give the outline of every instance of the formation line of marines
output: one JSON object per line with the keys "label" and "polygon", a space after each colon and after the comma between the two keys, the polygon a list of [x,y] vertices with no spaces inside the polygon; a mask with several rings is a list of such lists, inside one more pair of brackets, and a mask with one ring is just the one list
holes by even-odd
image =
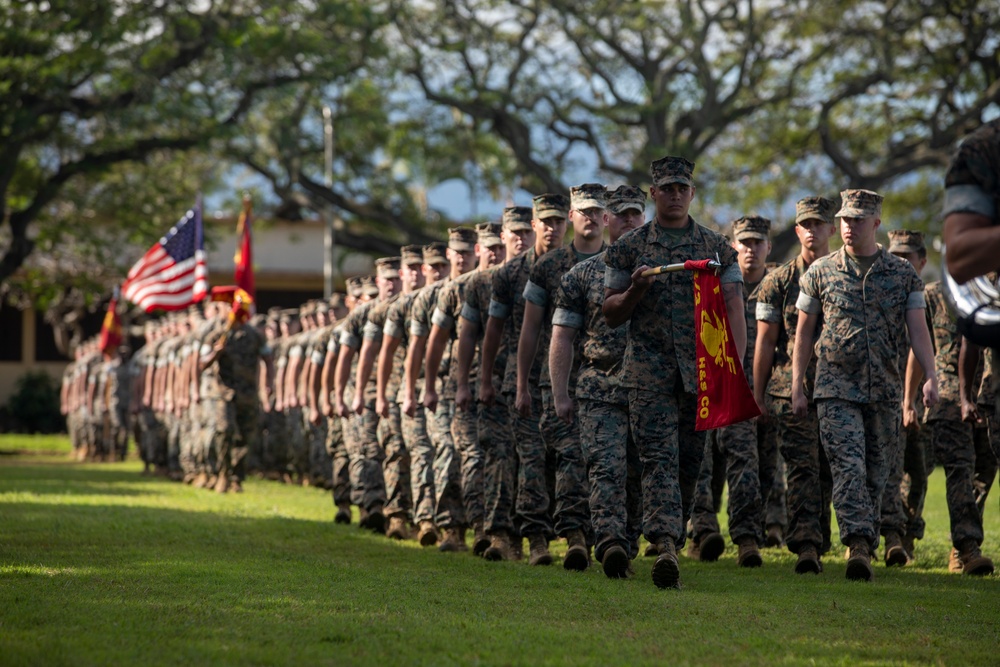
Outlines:
{"label": "formation line of marines", "polygon": [[[239,491],[247,473],[331,489],[338,523],[350,523],[355,505],[363,528],[445,551],[470,551],[490,561],[523,560],[537,566],[553,563],[550,541],[565,538],[564,568],[585,571],[595,559],[609,578],[630,577],[644,536],[656,587],[680,587],[679,550],[701,561],[716,561],[727,547],[717,519],[723,483],[728,483],[728,528],[741,568],[762,565],[761,547],[784,545],[797,556],[795,573],[820,573],[831,545],[831,502],[847,554],[846,578],[869,581],[880,540],[887,567],[908,564],[924,531],[922,508],[928,474],[935,462],[945,468],[954,570],[976,575],[992,573],[994,564],[981,553],[983,508],[1000,452],[990,358],[960,337],[937,282],[925,288],[919,276],[927,258],[921,233],[892,229],[887,248],[877,243],[883,197],[869,190],[844,190],[840,204],[818,195],[797,202],[794,227],[802,247],[793,260],[769,267],[771,221],[752,214],[734,220],[730,239],[698,223],[688,213],[696,192],[691,161],[671,155],[651,163],[651,188],[586,184],[505,209],[499,222],[450,229],[447,241],[401,248],[399,256],[377,259],[375,276],[349,280],[347,294],[257,316],[245,324],[229,324],[225,288],[203,307],[146,326],[146,344],[126,363],[83,348],[64,381],[64,402],[75,441],[86,456],[120,456],[131,413],[146,468],[218,492]],[[763,416],[707,433],[695,431],[696,373],[692,274],[685,271],[646,275],[648,268],[716,257],[732,335]],[[843,248],[829,249],[839,222]],[[648,195],[655,215],[645,222]]]}

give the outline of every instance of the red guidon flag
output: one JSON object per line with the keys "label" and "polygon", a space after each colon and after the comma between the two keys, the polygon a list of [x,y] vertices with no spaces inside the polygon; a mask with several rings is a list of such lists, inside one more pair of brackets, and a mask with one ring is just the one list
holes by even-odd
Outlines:
{"label": "red guidon flag", "polygon": [[759,416],[760,412],[744,374],[743,365],[735,346],[718,275],[708,267],[709,260],[687,260],[685,269],[694,271],[694,286],[696,350],[696,361],[698,373],[696,430],[701,431],[723,427]]}
{"label": "red guidon flag", "polygon": [[117,312],[117,297],[113,297],[109,303],[100,334],[99,343],[99,347],[102,353],[110,354],[109,351],[117,349],[122,344],[122,326],[120,318]]}
{"label": "red guidon flag", "polygon": [[244,208],[239,217],[237,230],[238,246],[234,256],[234,263],[235,267],[234,276],[236,285],[253,299],[255,295],[255,279],[253,267],[251,226],[252,206],[248,196],[244,200]]}

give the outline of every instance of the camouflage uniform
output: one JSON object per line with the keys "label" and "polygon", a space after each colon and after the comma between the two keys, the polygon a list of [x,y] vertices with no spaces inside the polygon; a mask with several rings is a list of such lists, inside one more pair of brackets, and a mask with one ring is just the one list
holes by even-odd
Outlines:
{"label": "camouflage uniform", "polygon": [[[329,418],[326,445],[327,450],[332,462],[332,491],[334,506],[346,508],[351,505],[351,488],[348,457],[345,436],[347,420],[336,414]],[[339,353],[339,338],[346,319],[335,324],[330,330],[326,344],[326,355],[332,355],[331,361],[336,365],[336,360]],[[328,395],[327,400],[333,399]]]}
{"label": "camouflage uniform", "polygon": [[[332,488],[332,458],[327,446],[328,435],[330,430],[329,419],[326,415],[319,412],[318,421],[312,424],[307,415],[305,419],[309,436],[309,472],[314,484]],[[317,378],[322,373],[331,327],[323,326],[311,331],[304,351],[308,369],[312,371]],[[307,383],[307,407],[309,395],[315,390]],[[316,408],[319,409],[319,396],[315,396]]]}
{"label": "camouflage uniform", "polygon": [[[763,531],[767,496],[773,485],[777,465],[775,440],[772,427],[763,421],[747,420],[711,432],[706,436],[705,451],[692,508],[692,533],[697,543],[706,533],[718,533],[720,529],[717,519],[718,501],[715,491],[722,484],[712,479],[723,477],[717,463],[722,463],[729,485],[728,508],[730,537],[736,545],[743,539],[751,539],[760,547],[763,543]],[[745,376],[752,389],[754,351],[756,340],[756,284],[744,284],[747,343],[743,363]]]}
{"label": "camouflage uniform", "polygon": [[575,395],[583,455],[589,482],[589,510],[595,541],[594,557],[600,562],[609,547],[621,546],[632,560],[637,556],[642,517],[641,468],[638,450],[629,430],[628,393],[621,385],[619,375],[626,347],[628,325],[613,329],[608,326],[603,314],[605,264],[603,253],[574,265],[563,277],[554,301],[552,324],[580,330],[573,356],[580,361],[575,386]]}
{"label": "camouflage uniform", "polygon": [[832,476],[825,450],[820,446],[819,425],[812,396],[817,359],[812,358],[806,372],[806,394],[809,400],[808,414],[802,418],[794,416],[791,406],[792,360],[798,316],[798,311],[795,305],[800,291],[799,282],[808,267],[800,255],[769,273],[757,288],[756,320],[780,324],[771,376],[767,388],[768,411],[774,424],[779,449],[786,465],[788,518],[786,544],[792,553],[799,553],[804,546],[813,545],[821,555],[830,548],[831,522]]}
{"label": "camouflage uniform", "polygon": [[[491,535],[505,533],[516,536],[520,534],[514,524],[514,507],[516,495],[517,455],[515,451],[514,438],[506,399],[501,392],[513,329],[513,325],[509,317],[504,326],[504,330],[494,365],[493,385],[496,391],[496,401],[492,407],[477,402],[477,425],[484,458],[483,467],[484,529]],[[496,267],[473,274],[466,288],[461,313],[462,318],[477,326],[479,344],[481,345],[488,320],[494,275],[502,267]],[[470,377],[470,387],[476,386]]]}
{"label": "camouflage uniform", "polygon": [[[300,379],[304,364],[304,340],[306,332],[302,331],[289,337],[286,353],[286,359],[284,384],[285,388],[284,404],[285,424],[287,436],[287,445],[291,468],[301,480],[306,478],[308,471],[308,446],[304,427],[303,410],[299,395]],[[291,394],[295,397],[296,405],[290,405]]]}
{"label": "camouflage uniform", "polygon": [[[420,447],[411,451],[411,459],[414,473],[426,482],[428,464],[433,477],[434,509],[434,524],[440,528],[460,528],[467,525],[462,499],[462,490],[460,461],[451,432],[452,423],[455,410],[454,401],[441,400],[435,413],[424,411],[431,450],[427,450]],[[449,281],[440,281],[433,285],[427,286],[417,293],[410,311],[409,332],[411,336],[429,337],[433,314],[440,291]],[[439,376],[447,377],[449,362],[447,351],[439,369]],[[421,443],[426,447],[426,440]]]}
{"label": "camouflage uniform", "polygon": [[[159,469],[165,471],[167,467],[167,433],[161,412],[155,404],[149,408],[148,421],[148,428],[146,433],[149,461]],[[169,339],[163,338],[156,342],[151,352],[151,365],[149,370],[153,373],[154,388],[166,371],[167,361],[163,351]],[[155,402],[155,390],[152,398]]]}
{"label": "camouflage uniform", "polygon": [[[421,403],[422,383],[416,380],[414,417],[403,413],[400,406],[405,397],[401,371],[395,381],[396,390],[394,396],[387,390],[387,400],[395,402],[400,415],[403,440],[409,457],[410,475],[410,499],[414,523],[434,522],[435,503],[433,465],[433,449],[427,429],[426,413]],[[400,340],[393,362],[394,375],[403,367],[408,350],[411,315],[416,296],[429,287],[423,287],[413,292],[403,295],[393,303],[387,313],[383,334]]]}
{"label": "camouflage uniform", "polygon": [[907,310],[925,308],[923,284],[911,265],[880,248],[866,276],[844,249],[815,261],[801,278],[797,307],[804,312],[823,315],[823,328],[817,343],[817,366],[814,392],[822,442],[829,458],[834,481],[833,496],[842,542],[848,546],[853,538],[864,538],[873,549],[878,546],[882,500],[891,458],[897,455],[901,416],[902,380],[899,376],[898,361]]}
{"label": "camouflage uniform", "polygon": [[983,539],[982,515],[977,503],[976,473],[978,458],[975,448],[972,425],[962,421],[958,369],[961,338],[949,310],[939,281],[927,285],[925,292],[928,323],[935,349],[935,367],[939,384],[940,402],[925,412],[925,421],[932,426],[935,458],[944,467],[946,478],[946,496],[949,512],[952,543],[956,548],[967,539],[973,538],[981,546]]}
{"label": "camouflage uniform", "polygon": [[[704,436],[695,431],[696,387],[693,276],[691,272],[681,271],[659,275],[632,311],[622,371],[622,386],[629,391],[630,432],[638,445],[642,463],[643,529],[648,542],[658,544],[668,537],[677,546],[684,545],[685,524],[689,514],[704,450]],[[655,266],[719,256],[723,266],[722,283],[742,282],[735,251],[726,238],[699,225],[689,218],[688,226],[679,234],[663,229],[655,220],[629,232],[616,241],[605,254],[606,271],[605,287],[623,291],[631,285],[631,274],[641,265]]]}
{"label": "camouflage uniform", "polygon": [[207,338],[201,349],[202,356],[206,356],[220,336],[225,336],[225,343],[214,364],[218,369],[218,400],[214,401],[214,424],[213,445],[216,451],[219,477],[234,475],[239,482],[245,478],[245,458],[248,450],[257,448],[259,411],[258,388],[260,358],[271,353],[262,335],[253,327],[248,324],[238,324],[227,331],[217,328]]}
{"label": "camouflage uniform", "polygon": [[[589,543],[593,541],[589,502],[590,495],[588,473],[580,440],[579,421],[568,425],[556,415],[552,394],[548,363],[555,299],[560,287],[563,276],[579,262],[593,256],[579,253],[570,245],[549,252],[534,263],[523,292],[524,299],[545,310],[535,358],[540,365],[539,382],[541,397],[541,410],[532,414],[540,414],[539,427],[547,452],[545,458],[554,460],[555,495],[554,518],[556,535],[564,536],[574,530],[582,530]],[[576,384],[579,358],[575,358],[569,381],[571,398]],[[549,499],[544,497],[545,507]]]}
{"label": "camouflage uniform", "polygon": [[986,348],[981,366],[983,370],[976,401],[978,411],[984,423],[974,425],[975,474],[976,502],[981,517],[984,511],[986,501],[998,469],[998,458],[1000,458],[1000,423],[995,412],[995,397],[993,388],[992,367],[994,350]]}
{"label": "camouflage uniform", "polygon": [[[479,436],[476,411],[455,410],[452,417],[451,435],[460,456],[460,470],[462,493],[462,503],[468,523],[474,526],[482,524],[484,515],[484,496],[483,475],[484,455]],[[457,328],[457,319],[461,313],[467,287],[479,271],[470,271],[449,282],[440,291],[432,318],[433,324],[450,333],[449,343],[451,363],[440,394],[440,403],[454,404],[457,382],[457,349],[458,345]],[[474,386],[472,378],[477,376],[477,359],[474,359],[470,371],[470,385]]]}
{"label": "camouflage uniform", "polygon": [[[389,415],[379,420],[378,431],[378,441],[384,453],[383,475],[386,492],[386,503],[383,510],[387,517],[398,516],[409,522],[412,513],[411,474],[411,461],[409,452],[404,441],[401,414],[396,396],[401,379],[402,361],[393,364],[393,369],[386,391]],[[397,295],[392,298],[375,306],[370,312],[363,331],[364,338],[377,343],[381,343],[389,311],[395,303],[403,299],[402,295]],[[377,363],[373,372],[377,372]]]}
{"label": "camouflage uniform", "polygon": [[[361,415],[352,414],[348,419],[342,420],[345,424],[344,438],[348,456],[352,502],[367,512],[381,512],[386,502],[386,490],[382,467],[386,455],[379,442],[378,429],[379,418],[374,409],[376,387],[375,378],[371,377],[365,387],[356,387],[354,383],[357,367],[357,355],[352,361],[348,385],[350,392],[345,389],[344,402],[350,407],[354,392],[363,392],[363,411]],[[356,307],[346,319],[340,334],[339,343],[356,351],[360,349],[369,312],[380,302],[371,300]]]}
{"label": "camouflage uniform", "polygon": [[263,465],[266,471],[276,472],[280,475],[288,473],[289,469],[288,465],[287,428],[284,410],[275,409],[278,392],[277,383],[282,379],[287,362],[288,337],[279,336],[271,343],[274,359],[275,376],[273,380],[275,384],[271,409],[265,413],[265,427],[266,435],[264,445]]}
{"label": "camouflage uniform", "polygon": [[537,356],[531,368],[528,382],[531,394],[532,418],[523,418],[514,406],[517,382],[517,346],[524,313],[524,290],[532,267],[538,260],[534,247],[501,266],[493,273],[489,316],[506,319],[511,323],[508,343],[508,353],[501,390],[507,402],[518,459],[517,480],[516,513],[521,524],[521,531],[526,536],[540,534],[551,540],[553,534],[550,501],[555,495],[555,480],[547,477],[546,451],[537,416],[542,413],[541,393],[539,387],[541,361]]}

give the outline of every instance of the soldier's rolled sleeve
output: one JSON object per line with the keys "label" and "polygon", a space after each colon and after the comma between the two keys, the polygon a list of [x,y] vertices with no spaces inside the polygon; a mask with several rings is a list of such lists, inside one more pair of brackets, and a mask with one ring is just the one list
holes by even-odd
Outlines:
{"label": "soldier's rolled sleeve", "polygon": [[511,308],[508,304],[502,303],[491,299],[489,307],[489,315],[496,318],[505,319],[510,316]]}
{"label": "soldier's rolled sleeve", "polygon": [[523,293],[525,300],[543,308],[548,304],[548,293],[546,289],[533,282],[529,279],[525,285]]}
{"label": "soldier's rolled sleeve", "polygon": [[361,342],[358,337],[347,330],[341,332],[339,341],[340,345],[346,346],[355,349],[359,349]]}
{"label": "soldier's rolled sleeve", "polygon": [[413,318],[410,323],[409,330],[411,335],[422,337],[429,335],[429,329],[426,324]]}
{"label": "soldier's rolled sleeve", "polygon": [[927,305],[925,295],[923,291],[913,291],[908,294],[906,306],[906,310],[921,309],[926,309]]}
{"label": "soldier's rolled sleeve", "polygon": [[797,309],[808,314],[820,314],[822,311],[822,303],[817,299],[808,295],[804,292],[800,292],[799,296],[796,302]]}
{"label": "soldier's rolled sleeve", "polygon": [[302,349],[301,345],[297,345],[289,349],[288,355],[290,357],[300,357],[302,354]]}
{"label": "soldier's rolled sleeve", "polygon": [[365,323],[362,333],[364,339],[373,341],[374,342],[379,342],[382,337],[382,331],[378,325],[370,321]]}
{"label": "soldier's rolled sleeve", "polygon": [[780,323],[782,312],[770,304],[764,303],[758,301],[756,305],[755,314],[756,320],[772,323]]}
{"label": "soldier's rolled sleeve", "polygon": [[431,319],[432,324],[437,325],[440,329],[451,330],[454,326],[454,318],[446,314],[439,308],[435,308],[434,312]]}
{"label": "soldier's rolled sleeve", "polygon": [[575,329],[582,329],[584,325],[584,315],[562,308],[557,307],[554,312],[552,321],[553,325],[563,326]]}
{"label": "soldier's rolled sleeve", "polygon": [[480,322],[480,309],[475,307],[467,303],[464,303],[460,314],[460,316],[464,319],[468,320],[477,324]]}
{"label": "soldier's rolled sleeve", "polygon": [[946,216],[952,213],[959,213],[963,212],[979,214],[993,219],[996,214],[996,206],[992,197],[977,184],[960,184],[946,188],[942,215]]}
{"label": "soldier's rolled sleeve", "polygon": [[403,327],[399,323],[392,320],[387,320],[383,328],[383,335],[398,339],[402,339],[405,332]]}
{"label": "soldier's rolled sleeve", "polygon": [[205,357],[210,356],[212,350],[212,346],[205,342],[200,348],[199,352],[201,357]]}
{"label": "soldier's rolled sleeve", "polygon": [[743,283],[743,276],[738,264],[733,263],[723,270],[720,280],[721,283]]}
{"label": "soldier's rolled sleeve", "polygon": [[316,350],[312,354],[310,358],[313,364],[317,366],[321,365],[324,360],[324,356],[320,351]]}
{"label": "soldier's rolled sleeve", "polygon": [[614,268],[609,265],[605,270],[605,286],[610,289],[619,290],[627,290],[631,284],[631,272],[626,270]]}

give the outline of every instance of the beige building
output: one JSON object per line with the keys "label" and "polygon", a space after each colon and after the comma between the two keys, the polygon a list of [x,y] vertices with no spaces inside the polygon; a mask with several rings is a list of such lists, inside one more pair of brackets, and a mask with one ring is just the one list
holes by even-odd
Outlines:
{"label": "beige building", "polygon": [[[324,226],[321,221],[273,222],[264,220],[253,222],[253,252],[258,310],[262,312],[273,306],[294,307],[307,300],[323,296]],[[19,310],[5,306],[0,309],[0,405],[4,404],[14,390],[17,380],[27,372],[43,370],[59,380],[68,361],[57,349],[51,329],[34,309]],[[234,266],[233,262],[237,241],[235,219],[208,219],[205,224],[211,227],[208,255],[209,278],[212,285],[233,284]],[[342,291],[345,277],[370,273],[373,269],[373,259],[363,254],[339,251],[335,264],[336,287]],[[97,334],[105,313],[99,311],[86,316],[84,327],[87,334]]]}

